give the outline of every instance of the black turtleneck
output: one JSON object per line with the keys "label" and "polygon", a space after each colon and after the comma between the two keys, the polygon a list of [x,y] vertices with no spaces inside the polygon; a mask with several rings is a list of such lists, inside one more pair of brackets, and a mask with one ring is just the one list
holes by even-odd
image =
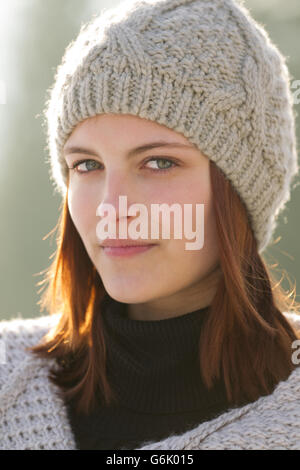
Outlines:
{"label": "black turtleneck", "polygon": [[107,296],[102,311],[107,351],[107,368],[108,378],[118,396],[119,404],[108,407],[101,405],[90,415],[77,415],[69,404],[68,415],[78,449],[100,449],[105,450],[134,449],[146,441],[158,441],[172,434],[181,434],[203,422],[213,418],[229,408],[223,381],[217,382],[212,390],[207,390],[201,379],[198,358],[198,345],[200,333],[204,318],[209,312],[209,306],[177,317],[160,320],[148,321],[130,319],[128,315],[128,304],[119,302]]}

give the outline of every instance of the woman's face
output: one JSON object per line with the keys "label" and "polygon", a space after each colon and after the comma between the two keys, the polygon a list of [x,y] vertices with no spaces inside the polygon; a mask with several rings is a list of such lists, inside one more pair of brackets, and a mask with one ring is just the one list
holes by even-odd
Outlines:
{"label": "woman's face", "polygon": [[[211,304],[219,273],[217,242],[209,174],[209,160],[190,142],[183,135],[155,122],[131,115],[103,114],[85,120],[76,127],[63,148],[68,168],[85,159],[75,170],[69,170],[68,205],[70,214],[91,260],[98,272],[106,290],[113,299],[129,304],[129,317],[137,319],[160,319],[183,314]],[[116,211],[116,234],[118,239],[118,226],[126,221],[128,226],[141,214],[131,215],[119,213],[119,196],[127,196],[127,208],[136,203],[142,204],[147,211],[148,237],[139,241],[152,243],[156,245],[146,251],[126,256],[114,256],[101,246],[97,235],[96,226],[108,214],[96,215],[97,209],[105,203],[111,205]],[[159,237],[151,240],[152,204],[179,204],[182,211],[182,238],[174,238],[174,217],[170,211],[170,237],[164,236],[162,230],[163,220],[159,218]],[[192,205],[192,231],[196,229],[196,204],[204,204],[204,231],[203,247],[196,250],[187,249],[186,244],[196,241],[185,237],[184,226],[184,204]],[[133,148],[160,141],[181,146],[161,146],[128,155]],[[85,153],[79,150],[70,152],[71,146],[86,149]],[[128,231],[125,238],[132,238]]]}

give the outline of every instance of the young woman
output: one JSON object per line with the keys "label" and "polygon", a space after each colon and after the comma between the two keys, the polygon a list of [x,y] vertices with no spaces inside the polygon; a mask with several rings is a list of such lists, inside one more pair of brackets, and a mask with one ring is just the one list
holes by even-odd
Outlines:
{"label": "young woman", "polygon": [[[291,183],[298,171],[294,119],[286,61],[261,27],[253,20],[244,6],[232,0],[146,0],[127,2],[94,18],[68,47],[58,71],[45,110],[53,182],[64,197],[59,220],[56,255],[42,283],[49,283],[40,303],[51,315],[29,320],[14,320],[1,323],[1,337],[6,347],[6,363],[0,374],[0,447],[10,449],[292,449],[300,448],[299,306],[280,288],[263,256],[276,225],[276,220],[290,196]],[[156,205],[163,205],[163,216],[156,220],[152,211]],[[173,207],[169,236],[162,235]],[[160,234],[157,238],[149,228],[153,221]],[[201,244],[192,247],[190,231]],[[108,223],[110,237],[106,238],[103,221]],[[119,233],[120,227],[128,229],[124,238]],[[134,236],[143,228],[146,237]],[[176,236],[176,228],[183,228],[181,236]],[[137,203],[140,213],[131,209]]]}

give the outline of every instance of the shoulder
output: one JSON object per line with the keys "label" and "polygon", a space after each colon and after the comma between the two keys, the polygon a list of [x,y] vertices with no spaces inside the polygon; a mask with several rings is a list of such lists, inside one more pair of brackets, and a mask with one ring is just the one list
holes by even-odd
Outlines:
{"label": "shoulder", "polygon": [[4,320],[0,321],[0,335],[7,335],[16,338],[22,338],[22,336],[29,336],[39,334],[40,330],[42,332],[50,327],[58,318],[58,314],[54,315],[48,315],[31,318],[16,317],[9,320]]}
{"label": "shoulder", "polygon": [[298,366],[292,371],[287,379],[279,382],[271,394],[261,397],[256,401],[238,409],[234,410],[226,416],[221,416],[217,422],[219,428],[217,432],[207,436],[203,443],[203,448],[214,446],[219,447],[225,444],[231,448],[271,450],[292,450],[299,449],[300,445],[299,422],[300,424],[300,367]]}
{"label": "shoulder", "polygon": [[6,383],[9,376],[18,369],[22,369],[22,364],[33,359],[33,355],[26,349],[39,343],[39,342],[48,331],[55,325],[59,318],[58,314],[54,315],[49,315],[26,319],[20,317],[9,320],[4,320],[0,321],[0,389],[4,382]]}
{"label": "shoulder", "polygon": [[56,387],[49,379],[49,372],[55,365],[55,359],[41,358],[26,349],[38,344],[51,328],[59,319],[60,315],[47,316],[29,319],[16,318],[12,320],[0,322],[0,346],[2,343],[2,365],[0,362],[0,449],[12,449],[16,450],[31,449],[72,449],[75,445],[72,432],[69,426],[65,407]]}
{"label": "shoulder", "polygon": [[233,408],[211,420],[203,423],[191,430],[179,435],[173,435],[159,442],[145,442],[136,450],[170,449],[193,450],[298,450],[300,446],[300,435],[299,431],[300,415],[300,366],[292,371],[287,379],[280,382],[272,393],[244,406]]}
{"label": "shoulder", "polygon": [[296,313],[291,311],[292,312],[283,312],[283,314],[290,323],[296,330],[300,330],[300,314]]}
{"label": "shoulder", "polygon": [[[225,447],[233,449],[271,449],[275,450],[284,449],[293,450],[300,448],[300,365],[297,365],[292,371],[287,378],[280,381],[271,394],[263,396],[254,402],[241,407],[233,409],[218,417],[207,427],[202,427],[203,434],[194,435],[196,444],[201,448],[221,448]],[[296,331],[300,329],[300,315],[292,312],[282,312]],[[291,344],[291,359],[294,350]],[[196,442],[200,436],[200,442]],[[210,432],[215,428],[215,432]]]}
{"label": "shoulder", "polygon": [[9,357],[14,352],[17,347],[22,348],[22,346],[25,348],[29,346],[33,346],[38,341],[49,331],[51,327],[55,325],[59,318],[59,314],[48,315],[32,318],[25,318],[19,317],[8,320],[4,320],[0,321],[0,340],[10,347],[7,351]]}
{"label": "shoulder", "polygon": [[40,316],[34,318],[30,318],[16,317],[12,319],[8,320],[4,320],[0,321],[0,335],[9,338],[20,339],[22,342],[22,338],[30,340],[31,337],[34,341],[38,337],[40,333],[46,332],[59,318],[59,313],[54,315],[50,315]]}
{"label": "shoulder", "polygon": [[[174,435],[159,442],[149,442],[139,448],[144,450],[157,449],[183,449],[206,450],[210,449],[217,450],[236,450],[277,450],[281,449],[290,450],[299,450],[300,443],[300,366],[297,366],[286,379],[279,382],[271,394],[261,397],[257,400],[241,407],[232,408],[209,421],[202,423],[195,428],[181,435]],[[296,331],[300,329],[300,315],[293,312],[282,312]],[[291,347],[291,356],[294,351]]]}

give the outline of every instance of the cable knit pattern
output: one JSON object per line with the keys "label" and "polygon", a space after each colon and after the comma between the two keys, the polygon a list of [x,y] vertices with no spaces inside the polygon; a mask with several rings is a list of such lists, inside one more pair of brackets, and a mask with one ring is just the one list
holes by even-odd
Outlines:
{"label": "cable knit pattern", "polygon": [[258,242],[259,252],[263,251],[271,239],[278,216],[290,198],[290,186],[293,178],[298,172],[294,114],[289,72],[284,58],[261,25],[256,22],[242,3],[232,0],[132,0],[120,4],[114,9],[104,11],[82,27],[77,38],[70,43],[56,72],[55,81],[50,90],[44,113],[48,137],[49,160],[51,167],[50,175],[57,190],[65,196],[68,170],[63,154],[63,146],[77,124],[87,118],[104,113],[130,114],[154,121],[182,134],[193,143],[222,170],[240,196],[248,211],[249,219]]}
{"label": "cable knit pattern", "polygon": [[[6,362],[0,365],[0,450],[11,450],[38,449],[61,450],[76,449],[75,442],[68,420],[64,402],[57,396],[57,389],[48,378],[49,367],[54,365],[53,360],[41,359],[24,350],[28,346],[36,344],[57,320],[58,315],[29,319],[17,319],[0,322],[0,340],[4,342],[6,354]],[[264,449],[268,450],[289,449],[300,450],[300,366],[290,374],[287,380],[280,382],[272,393],[240,408],[233,408],[212,420],[203,423],[191,430],[179,435],[170,435],[167,439],[157,442],[145,442],[138,448],[142,450],[159,449],[191,450],[204,449]],[[300,317],[292,313],[284,313],[295,328],[300,328]]]}

